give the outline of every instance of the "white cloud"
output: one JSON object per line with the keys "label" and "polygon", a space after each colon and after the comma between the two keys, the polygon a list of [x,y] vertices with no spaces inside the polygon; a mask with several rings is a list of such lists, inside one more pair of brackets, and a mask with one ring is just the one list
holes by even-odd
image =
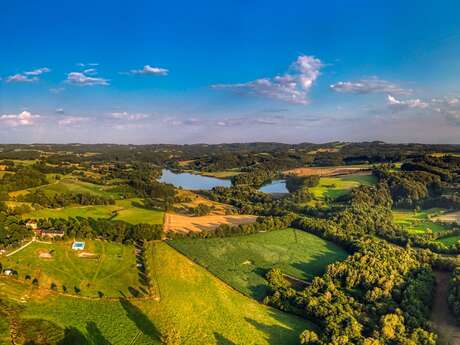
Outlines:
{"label": "white cloud", "polygon": [[99,66],[99,63],[77,63],[76,65],[80,67],[94,67]]}
{"label": "white cloud", "polygon": [[154,67],[149,65],[145,65],[142,69],[135,70],[131,70],[128,74],[132,74],[151,75],[162,76],[166,76],[169,74],[169,70],[164,68],[158,67]]}
{"label": "white cloud", "polygon": [[120,112],[113,112],[109,115],[114,118],[116,119],[120,119],[132,121],[136,121],[148,118],[149,116],[148,114],[142,113],[138,113]]}
{"label": "white cloud", "polygon": [[42,67],[31,71],[24,72],[25,75],[29,75],[36,76],[52,71],[50,69],[46,67]]}
{"label": "white cloud", "polygon": [[21,74],[15,74],[15,75],[8,76],[6,80],[8,83],[15,82],[22,83],[26,83],[35,82],[39,80],[37,77],[29,77],[25,75]]}
{"label": "white cloud", "polygon": [[394,107],[400,109],[423,109],[428,108],[429,104],[417,98],[418,99],[399,100],[394,97],[388,94],[387,98],[387,102],[389,106]]}
{"label": "white cloud", "polygon": [[342,93],[354,93],[358,94],[381,93],[388,93],[398,95],[409,95],[412,91],[402,88],[398,85],[388,81],[379,79],[378,77],[373,77],[368,79],[362,79],[354,81],[341,81],[335,84],[330,85],[331,90]]}
{"label": "white cloud", "polygon": [[58,114],[64,114],[65,112],[63,108],[58,108],[54,110],[56,111],[55,112]]}
{"label": "white cloud", "polygon": [[250,82],[233,84],[215,84],[210,86],[215,89],[228,89],[238,93],[258,95],[286,102],[298,104],[308,104],[308,92],[317,78],[319,77],[321,68],[325,65],[321,61],[313,56],[301,55],[291,65],[288,72],[283,75],[279,75],[271,78],[261,78]]}
{"label": "white cloud", "polygon": [[103,85],[109,85],[109,80],[107,79],[102,78],[98,77],[92,77],[88,76],[83,73],[79,72],[70,72],[67,76],[67,82],[72,84],[84,86]]}
{"label": "white cloud", "polygon": [[97,74],[97,70],[94,68],[88,68],[84,70],[83,73],[88,75],[92,75]]}
{"label": "white cloud", "polygon": [[40,117],[40,115],[32,114],[28,111],[24,111],[18,114],[4,114],[0,116],[0,122],[12,127],[25,126],[33,125],[35,120],[36,119]]}
{"label": "white cloud", "polygon": [[37,69],[9,76],[6,80],[9,84],[11,82],[26,83],[35,82],[39,80],[38,76],[51,71],[50,69],[46,67],[42,67]]}
{"label": "white cloud", "polygon": [[58,125],[61,126],[76,126],[80,125],[80,124],[88,121],[89,119],[85,117],[71,116],[67,116],[58,120]]}

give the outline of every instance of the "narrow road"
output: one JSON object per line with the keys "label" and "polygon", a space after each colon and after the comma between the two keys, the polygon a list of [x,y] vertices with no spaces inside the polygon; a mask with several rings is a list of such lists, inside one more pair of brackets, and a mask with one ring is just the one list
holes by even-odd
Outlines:
{"label": "narrow road", "polygon": [[31,241],[30,241],[24,245],[17,249],[12,252],[9,253],[5,256],[7,257],[11,256],[18,252],[22,250],[34,242],[35,242],[36,238],[34,236]]}
{"label": "narrow road", "polygon": [[458,326],[455,319],[449,310],[447,300],[448,290],[449,272],[435,271],[436,281],[437,285],[436,290],[431,317],[431,319],[436,329],[439,336],[438,341],[438,345],[460,345],[460,326]]}

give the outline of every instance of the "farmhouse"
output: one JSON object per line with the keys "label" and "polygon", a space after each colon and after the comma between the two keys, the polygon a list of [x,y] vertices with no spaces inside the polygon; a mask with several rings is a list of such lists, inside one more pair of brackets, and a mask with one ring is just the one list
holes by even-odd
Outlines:
{"label": "farmhouse", "polygon": [[26,223],[26,227],[31,228],[29,229],[36,230],[38,226],[38,225],[36,220],[30,220]]}
{"label": "farmhouse", "polygon": [[37,234],[38,234],[43,237],[54,238],[58,237],[61,238],[63,237],[65,233],[64,232],[63,230],[55,229],[37,229]]}
{"label": "farmhouse", "polygon": [[84,250],[85,246],[85,242],[79,242],[75,241],[74,243],[73,241],[72,248],[74,250]]}

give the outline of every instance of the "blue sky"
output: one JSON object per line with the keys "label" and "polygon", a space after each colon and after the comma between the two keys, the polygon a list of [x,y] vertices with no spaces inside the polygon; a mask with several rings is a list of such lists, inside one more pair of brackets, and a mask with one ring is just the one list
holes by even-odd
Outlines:
{"label": "blue sky", "polygon": [[333,1],[323,2],[297,1],[284,2],[274,1],[145,1],[77,2],[49,1],[1,2],[0,7],[0,142],[62,142],[173,143],[259,141],[305,142],[379,140],[402,142],[460,143],[460,15],[460,3],[453,1]]}

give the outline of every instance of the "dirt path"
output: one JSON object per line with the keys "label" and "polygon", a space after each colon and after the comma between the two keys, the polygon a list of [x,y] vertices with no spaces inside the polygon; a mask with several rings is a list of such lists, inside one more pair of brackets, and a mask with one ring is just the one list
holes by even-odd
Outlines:
{"label": "dirt path", "polygon": [[437,285],[436,290],[431,317],[431,319],[439,335],[438,344],[441,345],[460,345],[460,328],[456,323],[455,319],[450,312],[448,306],[447,301],[449,274],[449,272],[435,271]]}
{"label": "dirt path", "polygon": [[36,239],[35,237],[33,238],[32,239],[32,240],[20,247],[12,252],[9,253],[5,256],[7,257],[11,256],[18,252],[22,250],[37,240]]}

